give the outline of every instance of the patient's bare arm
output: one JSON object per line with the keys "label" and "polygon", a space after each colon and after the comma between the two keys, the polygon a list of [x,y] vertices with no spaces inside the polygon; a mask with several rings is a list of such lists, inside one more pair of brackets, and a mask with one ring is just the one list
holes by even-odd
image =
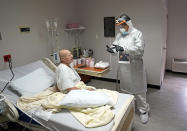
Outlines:
{"label": "patient's bare arm", "polygon": [[93,91],[96,89],[90,88],[89,88],[86,90]]}
{"label": "patient's bare arm", "polygon": [[80,88],[76,87],[71,87],[73,88],[68,88],[67,90],[68,92],[72,90],[80,90]]}
{"label": "patient's bare arm", "polygon": [[[66,89],[68,92],[72,90],[81,90],[81,89],[77,87],[74,87]],[[96,90],[92,88],[87,88],[86,90],[92,91]]]}

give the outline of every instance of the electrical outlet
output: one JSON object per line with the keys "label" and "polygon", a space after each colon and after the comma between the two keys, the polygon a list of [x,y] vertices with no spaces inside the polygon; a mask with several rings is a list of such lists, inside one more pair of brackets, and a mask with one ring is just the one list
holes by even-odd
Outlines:
{"label": "electrical outlet", "polygon": [[10,58],[11,60],[11,55],[9,54],[7,55],[2,56],[4,57],[4,62],[8,62],[9,60]]}

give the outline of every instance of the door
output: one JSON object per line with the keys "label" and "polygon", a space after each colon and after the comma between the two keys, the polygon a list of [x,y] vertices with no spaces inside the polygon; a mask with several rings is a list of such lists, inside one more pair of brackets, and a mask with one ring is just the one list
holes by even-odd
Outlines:
{"label": "door", "polygon": [[162,87],[162,83],[164,78],[165,72],[166,58],[166,53],[167,45],[166,47],[167,41],[167,23],[168,15],[167,11],[168,13],[167,9],[168,10],[167,6],[168,4],[168,0],[162,0],[163,8],[163,17],[162,15],[163,25],[162,23],[163,29],[162,27],[163,31],[162,46],[161,45],[162,49],[161,54],[162,52],[161,59],[161,71],[160,84]]}

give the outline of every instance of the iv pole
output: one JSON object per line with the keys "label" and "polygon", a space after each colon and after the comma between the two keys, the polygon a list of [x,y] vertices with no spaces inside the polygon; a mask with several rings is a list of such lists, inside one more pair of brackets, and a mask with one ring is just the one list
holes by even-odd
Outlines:
{"label": "iv pole", "polygon": [[58,23],[57,25],[57,19],[55,18],[50,18],[45,21],[45,22],[49,35],[49,42],[52,48],[51,49],[51,56],[53,57],[53,61],[56,65],[57,64],[60,62],[58,51],[59,51],[59,46],[57,41],[58,37],[57,28]]}

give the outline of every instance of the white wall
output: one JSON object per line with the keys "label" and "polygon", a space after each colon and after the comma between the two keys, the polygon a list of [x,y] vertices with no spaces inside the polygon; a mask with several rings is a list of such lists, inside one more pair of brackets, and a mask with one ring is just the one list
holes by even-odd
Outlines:
{"label": "white wall", "polygon": [[[161,61],[162,39],[163,41],[162,34],[162,26],[163,22],[162,20],[163,12],[162,8],[163,8],[161,0],[114,0],[116,1],[110,0],[80,0],[80,10],[79,14],[81,14],[82,20],[81,22],[87,27],[86,31],[84,32],[83,41],[83,47],[92,48],[95,52],[94,56],[98,62],[98,60],[104,60],[109,61],[110,58],[108,53],[106,51],[106,44],[110,43],[115,39],[104,38],[104,29],[103,20],[105,16],[117,16],[124,12],[130,16],[135,27],[142,31],[144,35],[146,45],[144,57],[147,74],[148,83],[155,85],[160,85]],[[114,59],[111,64],[112,65],[112,69],[109,74],[104,77],[111,78],[115,79],[116,77],[117,61]],[[96,35],[99,35],[97,40]],[[111,58],[115,58],[114,56]]]}
{"label": "white wall", "polygon": [[167,51],[167,64],[166,68],[170,70],[171,70],[172,60],[173,57],[178,58],[187,58],[187,38],[186,34],[187,28],[187,18],[186,14],[187,10],[187,1],[185,0],[169,0],[168,9],[168,34]]}
{"label": "white wall", "polygon": [[[67,33],[63,30],[65,25],[70,22],[78,21],[79,17],[76,16],[76,4],[75,0],[0,0],[0,31],[2,34],[2,40],[0,40],[0,70],[7,68],[7,63],[3,63],[3,55],[10,54],[12,55],[13,63],[14,66],[24,65],[44,57],[49,57],[49,52],[50,54],[51,47],[48,42],[48,35],[47,30],[44,23],[47,18],[54,18],[54,17],[58,18],[59,26],[58,30],[59,34],[58,39],[59,39],[58,43],[59,43],[61,48],[72,48],[73,40],[68,37]],[[31,32],[27,34],[22,34],[18,31],[20,26],[27,26],[31,28]]]}
{"label": "white wall", "polygon": [[[101,60],[110,61],[109,55],[106,51],[106,44],[110,44],[115,39],[111,38],[104,38],[104,29],[103,20],[105,16],[117,16],[124,12],[130,16],[134,24],[134,26],[143,32],[146,44],[144,58],[147,71],[148,84],[160,85],[161,63],[162,52],[163,36],[162,37],[163,19],[162,0],[99,0],[36,0],[38,1],[30,0],[0,0],[1,4],[0,5],[0,33],[1,31],[3,40],[0,40],[0,70],[8,67],[2,60],[2,56],[6,54],[12,54],[13,62],[14,66],[17,66],[29,63],[44,57],[48,57],[50,52],[50,47],[48,41],[47,33],[44,22],[46,18],[57,17],[59,21],[59,43],[62,48],[72,48],[74,44],[74,39],[63,30],[66,24],[74,22],[74,23],[79,22],[87,27],[83,34],[81,41],[81,46],[94,49],[94,54],[97,61]],[[111,71],[104,77],[115,79],[117,66],[116,56],[112,56]],[[27,26],[31,27],[31,32],[28,34],[21,34],[19,31],[19,26]],[[98,38],[95,38],[97,34]]]}

